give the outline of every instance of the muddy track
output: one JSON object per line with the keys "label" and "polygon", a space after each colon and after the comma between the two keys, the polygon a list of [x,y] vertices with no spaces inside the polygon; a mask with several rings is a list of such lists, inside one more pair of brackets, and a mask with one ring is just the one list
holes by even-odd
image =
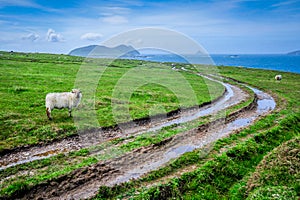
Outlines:
{"label": "muddy track", "polygon": [[257,107],[256,100],[248,106],[232,114],[227,118],[222,118],[188,131],[166,139],[160,142],[146,147],[142,147],[121,156],[105,162],[100,162],[94,165],[76,170],[69,174],[58,178],[57,180],[49,181],[43,183],[30,189],[30,191],[24,191],[12,197],[14,198],[31,199],[83,199],[93,196],[97,190],[101,185],[111,186],[128,181],[133,178],[137,178],[146,173],[161,166],[172,158],[177,156],[182,153],[176,152],[176,149],[180,151],[179,147],[186,149],[181,151],[183,152],[189,151],[193,148],[198,148],[206,144],[210,143],[209,135],[216,130],[241,116],[245,116],[246,112],[250,112]]}
{"label": "muddy track", "polygon": [[[138,148],[133,151],[107,161],[98,163],[91,166],[78,169],[67,175],[62,176],[53,181],[47,181],[27,190],[21,191],[13,196],[12,199],[82,199],[94,196],[100,186],[105,185],[110,186],[128,181],[133,178],[139,178],[140,176],[160,167],[172,159],[177,157],[186,152],[202,147],[215,141],[233,132],[250,125],[262,115],[266,115],[270,111],[275,108],[275,103],[271,96],[258,90],[254,89],[255,95],[254,101],[250,105],[235,112],[226,118],[221,118],[188,131],[179,134],[155,144],[145,147]],[[226,104],[233,105],[243,100],[246,96],[243,91],[233,86],[234,96],[227,99]],[[205,108],[206,110],[218,104],[222,100],[220,99]],[[166,121],[172,121],[178,119],[174,117]],[[97,135],[92,132],[87,134],[92,134],[96,137]],[[114,135],[106,138],[117,137]],[[191,110],[188,112],[192,113],[195,111]],[[200,113],[198,111],[194,113]]]}
{"label": "muddy track", "polygon": [[262,100],[262,96],[257,96],[251,104],[233,113],[226,118],[218,119],[207,124],[202,125],[197,128],[181,133],[157,143],[146,147],[142,147],[118,157],[105,162],[101,162],[89,167],[79,169],[68,175],[60,177],[58,180],[46,182],[35,187],[20,196],[16,196],[13,198],[32,199],[82,199],[91,197],[96,194],[97,190],[102,185],[111,186],[128,181],[133,178],[138,178],[150,171],[158,168],[169,161],[169,160],[194,149],[203,147],[208,144],[231,133],[232,130],[227,130],[226,128],[236,121],[242,119],[248,119],[259,113],[257,113],[259,105],[257,101]]}
{"label": "muddy track", "polygon": [[[52,144],[56,143],[60,143],[63,141],[71,141],[73,140],[78,141],[83,138],[80,138],[80,134],[87,136],[96,134],[101,132],[103,139],[110,139],[121,133],[122,131],[120,127],[126,127],[129,129],[134,127],[131,126],[147,127],[154,126],[153,122],[160,122],[170,120],[177,118],[181,115],[190,113],[195,111],[208,105],[213,105],[213,104],[226,96],[227,92],[226,87],[223,93],[220,97],[213,100],[214,101],[205,102],[200,105],[187,108],[180,108],[169,112],[165,114],[158,114],[154,116],[141,118],[128,122],[122,123],[113,126],[97,128],[90,129],[83,132],[63,138],[58,139],[54,139],[50,141],[45,142],[41,142],[37,144],[33,144],[29,145],[16,147],[11,149],[5,149],[0,152],[0,156],[3,156],[11,154],[18,153],[22,151],[30,151],[36,147],[43,148]],[[4,164],[0,162],[0,168]]]}
{"label": "muddy track", "polygon": [[46,142],[38,144],[32,145],[23,146],[5,150],[0,153],[0,170],[16,165],[21,164],[35,160],[46,158],[55,155],[59,153],[64,153],[72,151],[77,150],[97,144],[110,140],[124,136],[123,131],[125,126],[130,135],[147,129],[155,126],[155,125],[164,121],[170,121],[178,118],[182,115],[187,115],[191,112],[195,112],[200,109],[208,105],[212,105],[217,102],[225,96],[227,92],[226,88],[222,95],[216,99],[210,102],[206,102],[198,106],[187,108],[174,110],[163,115],[158,115],[151,117],[147,117],[131,121],[131,122],[124,123],[114,126],[86,130],[75,135],[70,136],[66,138],[54,140],[50,142]]}
{"label": "muddy track", "polygon": [[54,141],[50,143],[41,144],[33,146],[21,147],[7,152],[0,157],[0,170],[13,166],[25,163],[50,157],[62,153],[67,153],[73,151],[78,150],[103,143],[103,142],[117,138],[132,136],[146,132],[158,130],[164,127],[189,121],[199,118],[199,117],[209,115],[226,108],[239,103],[247,98],[249,95],[239,88],[235,86],[227,84],[222,84],[226,87],[223,95],[209,103],[205,103],[201,105],[188,108],[175,110],[163,115],[157,115],[150,118],[148,117],[121,124],[116,126],[92,129],[84,132],[80,132],[76,135],[65,139]]}

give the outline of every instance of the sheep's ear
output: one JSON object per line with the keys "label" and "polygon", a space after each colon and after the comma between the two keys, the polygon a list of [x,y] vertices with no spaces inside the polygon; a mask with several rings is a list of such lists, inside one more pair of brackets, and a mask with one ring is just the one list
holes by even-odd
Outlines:
{"label": "sheep's ear", "polygon": [[75,93],[75,89],[71,89],[73,90],[70,92]]}

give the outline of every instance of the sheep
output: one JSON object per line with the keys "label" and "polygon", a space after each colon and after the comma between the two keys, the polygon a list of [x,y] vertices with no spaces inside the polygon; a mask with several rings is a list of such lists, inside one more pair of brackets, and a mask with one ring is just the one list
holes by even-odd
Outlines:
{"label": "sheep", "polygon": [[45,104],[46,106],[46,113],[49,120],[52,120],[51,111],[55,108],[59,109],[68,108],[69,112],[69,116],[72,117],[72,115],[71,113],[73,108],[78,106],[82,97],[81,91],[78,89],[72,89],[72,91],[71,92],[55,93],[48,93],[46,96]]}
{"label": "sheep", "polygon": [[276,75],[275,78],[275,80],[279,81],[282,80],[282,75]]}

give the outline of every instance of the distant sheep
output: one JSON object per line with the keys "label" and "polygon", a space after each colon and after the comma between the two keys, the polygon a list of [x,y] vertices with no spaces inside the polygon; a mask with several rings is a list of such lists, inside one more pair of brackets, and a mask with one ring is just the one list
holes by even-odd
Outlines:
{"label": "distant sheep", "polygon": [[275,80],[279,81],[282,80],[282,75],[276,75],[275,78]]}
{"label": "distant sheep", "polygon": [[46,113],[50,121],[51,119],[52,121],[51,111],[55,108],[59,109],[68,108],[69,112],[69,116],[72,117],[71,113],[73,108],[78,106],[82,97],[81,91],[78,89],[72,89],[72,91],[71,92],[55,93],[48,93],[46,96],[46,103],[45,101],[46,109]]}

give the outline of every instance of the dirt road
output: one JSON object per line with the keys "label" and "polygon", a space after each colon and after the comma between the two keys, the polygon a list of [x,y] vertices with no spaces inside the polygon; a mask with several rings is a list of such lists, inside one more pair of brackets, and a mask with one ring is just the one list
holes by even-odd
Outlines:
{"label": "dirt road", "polygon": [[[156,144],[145,147],[138,148],[133,151],[114,158],[104,162],[100,162],[94,165],[75,170],[71,174],[63,176],[55,181],[47,181],[42,184],[35,186],[25,193],[14,196],[14,198],[29,199],[41,198],[48,199],[82,199],[89,198],[95,195],[100,185],[105,185],[110,186],[130,180],[132,178],[138,178],[144,174],[160,167],[172,159],[192,150],[203,147],[233,132],[250,125],[261,116],[266,114],[275,108],[275,102],[271,96],[259,90],[252,88],[256,96],[255,100],[248,106],[237,111],[228,117],[219,119],[212,122],[168,138]],[[0,162],[3,168],[30,161],[36,158],[39,159],[56,154],[60,152],[67,152],[94,145],[115,137],[121,137],[124,130],[116,128],[101,130],[95,130],[83,135],[52,143],[48,145],[30,148],[8,154],[1,157]],[[239,103],[247,98],[247,94],[238,87],[228,84],[224,84],[227,91],[223,97],[208,105],[198,108],[190,109],[176,113],[166,118],[154,122],[150,120],[146,120],[138,122],[140,126],[133,128],[130,126],[126,133],[134,136],[140,134],[146,130],[155,130],[169,125],[192,120],[202,116],[211,114]],[[99,153],[106,153],[107,149]],[[55,153],[46,155],[50,151]]]}

